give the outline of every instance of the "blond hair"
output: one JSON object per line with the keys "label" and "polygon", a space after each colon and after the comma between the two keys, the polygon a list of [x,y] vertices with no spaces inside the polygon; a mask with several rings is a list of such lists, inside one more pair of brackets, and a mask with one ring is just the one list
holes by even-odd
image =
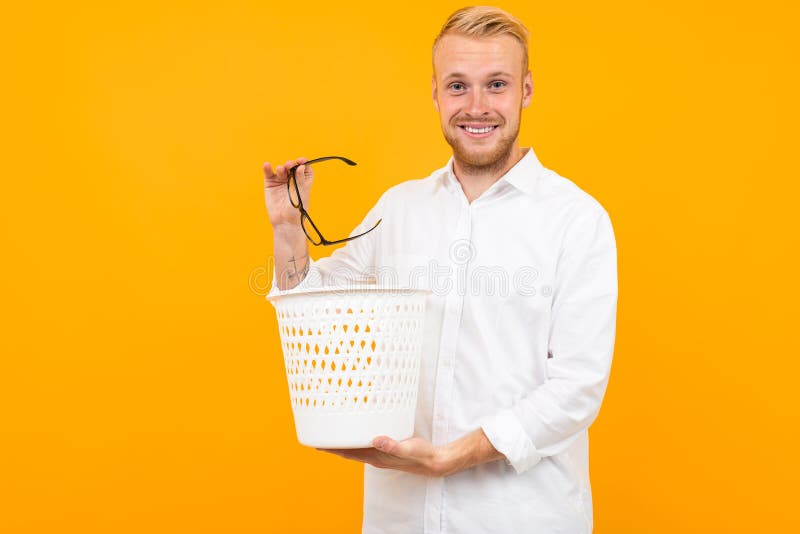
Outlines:
{"label": "blond hair", "polygon": [[509,35],[518,41],[523,49],[523,72],[528,71],[528,45],[529,31],[520,21],[510,14],[498,8],[490,6],[472,6],[459,9],[451,14],[443,26],[439,34],[434,40],[433,49],[434,55],[437,46],[442,37],[448,34],[454,34],[477,38],[486,38],[504,35]]}

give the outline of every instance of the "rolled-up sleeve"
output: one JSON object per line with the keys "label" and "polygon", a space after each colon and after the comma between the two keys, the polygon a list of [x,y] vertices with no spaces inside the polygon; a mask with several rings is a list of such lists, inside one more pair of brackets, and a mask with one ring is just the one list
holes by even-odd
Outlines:
{"label": "rolled-up sleeve", "polygon": [[549,337],[549,351],[552,356],[546,360],[546,381],[510,407],[502,410],[481,422],[481,427],[492,444],[520,474],[538,463],[541,458],[557,454],[568,448],[580,432],[588,428],[597,417],[607,387],[615,341],[617,297],[618,293],[616,242],[610,218],[605,210],[599,206],[587,214],[580,216],[568,227],[557,265]]}

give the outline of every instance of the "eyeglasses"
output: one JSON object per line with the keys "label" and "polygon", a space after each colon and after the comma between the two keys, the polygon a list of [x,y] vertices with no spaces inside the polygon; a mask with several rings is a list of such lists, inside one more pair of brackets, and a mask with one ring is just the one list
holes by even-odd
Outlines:
{"label": "eyeglasses", "polygon": [[329,156],[310,160],[304,163],[296,165],[290,168],[287,186],[290,201],[293,207],[297,208],[301,214],[301,226],[309,241],[316,246],[321,245],[333,245],[353,240],[363,236],[375,229],[383,219],[379,219],[372,228],[362,233],[342,239],[334,240],[327,240],[321,233],[310,217],[303,205],[297,180],[295,175],[296,169],[302,165],[309,165],[329,160],[340,160],[350,166],[356,166],[355,162],[346,158],[337,156]]}

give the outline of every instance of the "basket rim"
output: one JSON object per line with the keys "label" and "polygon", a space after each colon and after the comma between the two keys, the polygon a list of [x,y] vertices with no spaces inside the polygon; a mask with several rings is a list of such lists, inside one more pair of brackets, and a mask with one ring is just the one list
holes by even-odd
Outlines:
{"label": "basket rim", "polygon": [[326,293],[338,293],[343,295],[374,292],[378,292],[393,293],[401,295],[405,295],[422,294],[429,295],[433,293],[432,289],[420,288],[401,288],[393,286],[382,286],[371,284],[364,284],[362,285],[317,287],[285,290],[278,294],[264,297],[269,301],[274,301],[293,296]]}

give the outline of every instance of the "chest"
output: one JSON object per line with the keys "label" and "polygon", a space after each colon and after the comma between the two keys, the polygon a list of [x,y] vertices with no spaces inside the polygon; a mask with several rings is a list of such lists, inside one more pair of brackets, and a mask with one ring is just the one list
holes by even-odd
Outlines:
{"label": "chest", "polygon": [[524,297],[551,291],[561,248],[563,221],[558,213],[522,194],[509,194],[486,202],[478,201],[468,204],[449,195],[437,195],[417,201],[414,205],[391,206],[384,215],[385,228],[377,249],[376,264],[384,282],[396,283],[403,287],[449,288],[454,290],[503,298],[518,296]]}

